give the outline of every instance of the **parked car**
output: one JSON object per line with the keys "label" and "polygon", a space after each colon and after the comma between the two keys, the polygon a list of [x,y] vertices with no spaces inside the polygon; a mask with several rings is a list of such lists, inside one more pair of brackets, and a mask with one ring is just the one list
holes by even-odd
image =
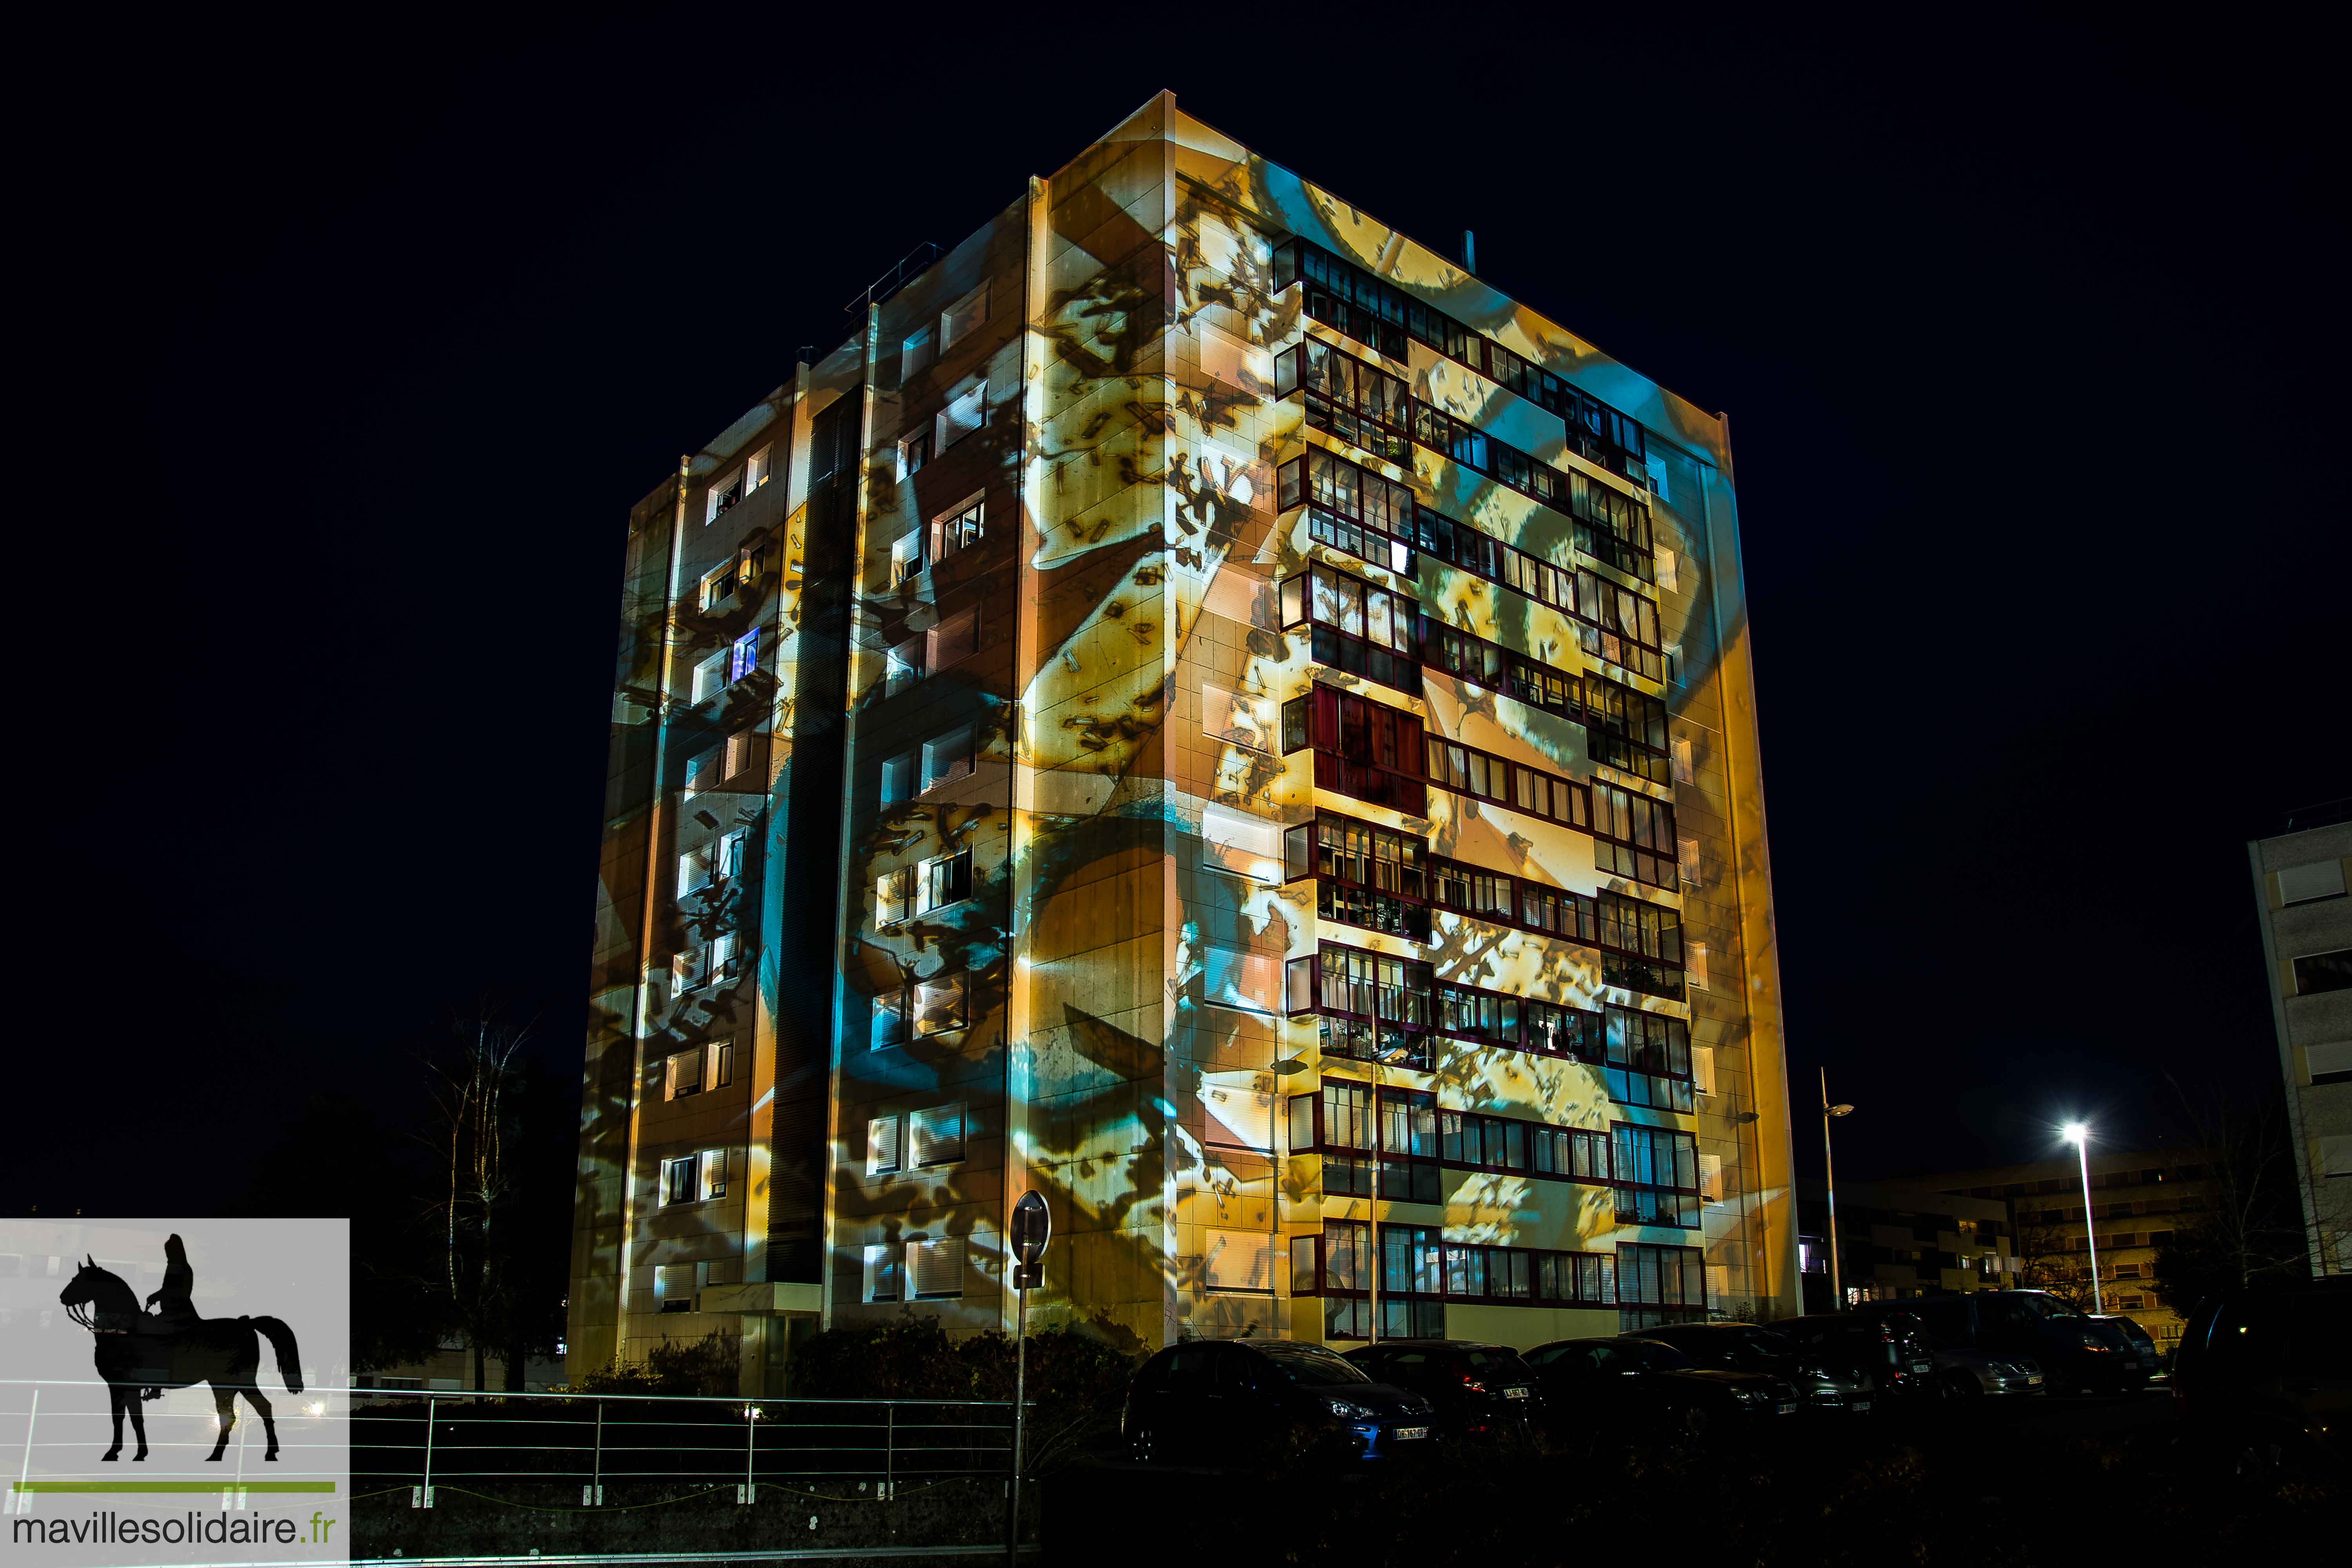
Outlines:
{"label": "parked car", "polygon": [[1510,1347],[1469,1341],[1433,1339],[1384,1340],[1344,1352],[1346,1359],[1380,1382],[1420,1394],[1433,1406],[1440,1434],[1455,1437],[1525,1433],[1532,1428],[1541,1406],[1535,1372]]}
{"label": "parked car", "polygon": [[2085,1316],[2045,1290],[2016,1289],[1950,1294],[1864,1305],[1856,1314],[1874,1317],[1902,1312],[1918,1319],[1936,1345],[1948,1350],[1973,1349],[2009,1358],[2024,1357],[2040,1364],[2051,1392],[2112,1391],[2136,1373]]}
{"label": "parked car", "polygon": [[1434,1438],[1434,1411],[1426,1397],[1373,1380],[1360,1368],[1327,1348],[1286,1341],[1191,1342],[1161,1351],[1145,1363],[1129,1381],[1120,1426],[1135,1458],[1147,1462],[1214,1457],[1230,1459],[1235,1434],[1248,1434],[1265,1443],[1325,1443],[1358,1459],[1382,1459]]}
{"label": "parked car", "polygon": [[2093,1321],[2110,1324],[2122,1333],[2137,1353],[2146,1377],[2151,1380],[2166,1372],[2165,1355],[2152,1336],[2133,1319],[2120,1314],[2093,1314]]}
{"label": "parked car", "polygon": [[1917,1319],[1904,1313],[1887,1313],[1866,1318],[1851,1313],[1827,1313],[1774,1321],[1771,1331],[1795,1342],[1817,1362],[1870,1392],[1874,1396],[1907,1396],[1930,1391],[1935,1369],[1932,1348]]}
{"label": "parked car", "polygon": [[2140,1341],[2146,1337],[2143,1333],[2136,1337],[2131,1331],[2138,1327],[2126,1319],[2103,1314],[2086,1314],[2085,1319],[2093,1330],[2116,1354],[2119,1364],[2126,1368],[2116,1380],[2115,1392],[2126,1393],[2140,1389],[2160,1367],[2160,1359],[2151,1341],[2144,1350]]}
{"label": "parked car", "polygon": [[2224,1453],[2242,1470],[2261,1472],[2301,1468],[2340,1473],[2352,1450],[2352,1278],[2335,1276],[2271,1289],[2239,1289],[2200,1303],[2185,1324],[2172,1370],[2173,1405],[2188,1434]]}
{"label": "parked car", "polygon": [[1798,1413],[1801,1395],[1787,1379],[1768,1374],[1699,1367],[1670,1344],[1636,1338],[1590,1338],[1556,1342],[1532,1349],[1523,1357],[1538,1377],[1545,1424],[1556,1436],[1701,1436],[1717,1426],[1769,1422]]}
{"label": "parked car", "polygon": [[1937,1345],[1933,1352],[1937,1390],[1948,1399],[1967,1399],[1986,1396],[2017,1396],[2044,1394],[2046,1379],[2038,1363],[2026,1357],[1982,1351],[1965,1346],[1948,1349]]}
{"label": "parked car", "polygon": [[1807,1410],[1817,1413],[1863,1414],[1872,1409],[1872,1394],[1853,1377],[1840,1374],[1792,1341],[1770,1330],[1742,1322],[1695,1322],[1657,1326],[1633,1331],[1626,1336],[1669,1344],[1700,1367],[1757,1373],[1783,1378],[1796,1387]]}

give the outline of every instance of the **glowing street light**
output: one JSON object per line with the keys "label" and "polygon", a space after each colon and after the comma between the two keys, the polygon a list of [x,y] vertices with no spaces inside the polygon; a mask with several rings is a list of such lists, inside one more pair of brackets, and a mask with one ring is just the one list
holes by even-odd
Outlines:
{"label": "glowing street light", "polygon": [[1827,1097],[1825,1067],[1821,1069],[1826,1190],[1828,1215],[1828,1243],[1833,1312],[1845,1307],[1841,1283],[1835,1216],[1833,1163],[1831,1152],[1830,1122],[1832,1119],[1850,1115],[1855,1108],[1850,1104],[1832,1104]]}
{"label": "glowing street light", "polygon": [[2095,1311],[2104,1315],[2103,1293],[2099,1279],[2096,1253],[2095,1223],[2087,1167],[2087,1142],[2091,1132],[2086,1124],[2078,1121],[2066,1124],[2062,1130],[2063,1136],[2076,1146],[2084,1205],[2087,1250],[2094,1289]]}

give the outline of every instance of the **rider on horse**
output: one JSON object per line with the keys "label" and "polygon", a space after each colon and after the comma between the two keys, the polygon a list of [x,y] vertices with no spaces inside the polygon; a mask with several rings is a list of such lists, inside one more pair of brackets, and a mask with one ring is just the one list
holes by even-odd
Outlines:
{"label": "rider on horse", "polygon": [[[147,1298],[147,1306],[155,1310],[152,1317],[142,1317],[141,1325],[160,1331],[174,1331],[199,1321],[192,1303],[193,1272],[183,1239],[175,1233],[168,1237],[165,1246],[166,1262],[162,1287]],[[161,1397],[163,1390],[157,1385],[142,1389],[142,1399],[153,1400]]]}

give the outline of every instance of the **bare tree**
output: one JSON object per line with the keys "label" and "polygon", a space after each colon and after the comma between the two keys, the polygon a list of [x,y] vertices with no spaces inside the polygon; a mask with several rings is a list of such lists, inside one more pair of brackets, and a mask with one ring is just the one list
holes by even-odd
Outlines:
{"label": "bare tree", "polygon": [[2301,1279],[2308,1273],[2308,1257],[2292,1149],[2281,1107],[2271,1099],[2209,1100],[2201,1105],[2173,1082],[2182,1112],[2204,1157],[2204,1202],[2197,1218],[2184,1221],[2155,1258],[2154,1285],[2160,1297],[2177,1311],[2187,1313],[2200,1298],[2225,1289]]}
{"label": "bare tree", "polygon": [[2020,1262],[2019,1284],[2024,1288],[2048,1291],[2074,1309],[2086,1313],[2095,1310],[2095,1295],[2089,1268],[2089,1253],[2075,1246],[2076,1238],[2047,1222],[2021,1222],[2016,1247]]}
{"label": "bare tree", "polygon": [[[452,1311],[463,1330],[472,1356],[474,1387],[484,1387],[487,1348],[509,1346],[515,1285],[505,1264],[513,1244],[503,1232],[520,1185],[510,1143],[522,1053],[531,1029],[484,1016],[458,1022],[457,1049],[427,1060],[436,1124],[429,1137],[442,1178],[435,1205],[439,1221],[443,1269]],[[510,1384],[520,1369],[509,1367]]]}

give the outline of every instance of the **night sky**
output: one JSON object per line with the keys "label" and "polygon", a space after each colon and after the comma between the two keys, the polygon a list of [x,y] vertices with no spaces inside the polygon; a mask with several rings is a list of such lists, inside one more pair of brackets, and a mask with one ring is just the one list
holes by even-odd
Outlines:
{"label": "night sky", "polygon": [[311,1094],[356,1095],[396,1121],[416,1098],[414,1051],[484,994],[539,1025],[549,1066],[577,1070],[625,510],[691,450],[849,329],[838,307],[919,241],[955,242],[1165,85],[1194,114],[1444,251],[1474,226],[1485,278],[1733,424],[1801,1167],[1818,1168],[1811,1075],[1862,1109],[1840,1127],[1840,1168],[1858,1176],[2042,1154],[2056,1120],[2084,1113],[2119,1142],[2159,1135],[2176,1095],[2278,1093],[2244,843],[2295,807],[2352,793],[2344,701],[2347,570],[2341,496],[2320,456],[2341,442],[2343,206],[2331,187],[2320,64],[2261,29],[2133,39],[2010,22],[1957,33],[1706,31],[1680,7],[1656,28],[1487,23],[1474,42],[1279,11],[1251,30],[1210,12],[1065,37],[1031,11],[1022,37],[908,12],[856,42],[810,36],[803,9],[599,12],[335,37],[205,13],[74,42],[89,67],[20,160],[18,338],[39,370],[16,472],[37,638],[26,701],[59,781],[20,900],[16,1036],[6,1211],[194,1209],[231,1192]]}

